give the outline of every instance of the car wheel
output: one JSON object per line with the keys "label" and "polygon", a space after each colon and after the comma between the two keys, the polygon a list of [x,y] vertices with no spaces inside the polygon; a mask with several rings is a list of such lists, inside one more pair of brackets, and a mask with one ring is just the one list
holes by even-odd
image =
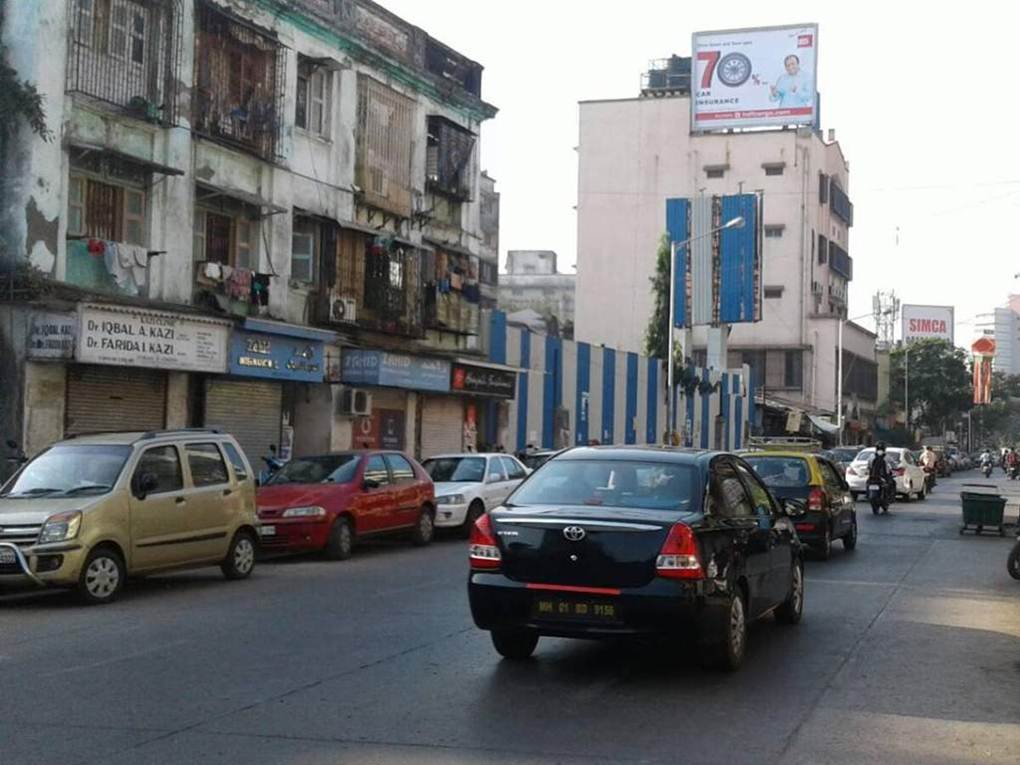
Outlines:
{"label": "car wheel", "polygon": [[926,489],[922,484],[922,488],[917,492],[917,497],[919,501],[925,500],[927,495]]}
{"label": "car wheel", "polygon": [[90,605],[97,605],[109,603],[115,600],[119,594],[126,578],[126,569],[123,561],[115,549],[103,546],[95,549],[89,554],[79,576],[78,594],[83,603]]}
{"label": "car wheel", "polygon": [[412,543],[416,546],[424,546],[430,544],[433,540],[435,531],[433,514],[429,507],[423,505],[418,519],[412,532]]}
{"label": "car wheel", "polygon": [[503,629],[501,630],[494,630],[490,633],[493,645],[498,653],[504,658],[517,661],[527,659],[533,654],[539,639],[539,634],[525,630]]}
{"label": "car wheel", "polygon": [[253,535],[245,530],[239,530],[234,536],[225,559],[221,564],[223,575],[229,580],[240,580],[249,577],[253,570],[255,562],[256,546]]}
{"label": "car wheel", "polygon": [[851,551],[855,549],[857,545],[858,533],[858,524],[856,516],[855,514],[852,519],[850,530],[842,539],[844,550]]}
{"label": "car wheel", "polygon": [[804,588],[803,565],[801,561],[796,560],[793,567],[790,590],[787,598],[775,611],[776,620],[783,624],[796,624],[800,622],[802,617],[804,596]]}
{"label": "car wheel", "polygon": [[722,57],[717,68],[717,75],[721,83],[729,87],[738,87],[746,82],[750,78],[752,71],[752,62],[746,55],[739,53],[731,53]]}
{"label": "car wheel", "polygon": [[1007,568],[1011,577],[1020,581],[1020,541],[1018,541],[1008,557],[1007,562]]}
{"label": "car wheel", "polygon": [[339,561],[349,559],[353,553],[354,535],[350,520],[345,517],[338,517],[331,527],[325,550],[328,558]]}
{"label": "car wheel", "polygon": [[832,550],[832,538],[830,526],[826,525],[823,538],[816,548],[820,558],[823,560],[827,560],[830,558]]}
{"label": "car wheel", "polygon": [[851,496],[853,501],[856,503],[859,499],[860,493],[858,492],[851,492]]}
{"label": "car wheel", "polygon": [[461,529],[461,534],[465,539],[470,538],[471,532],[475,523],[485,512],[484,504],[481,501],[476,499],[470,505],[466,514],[464,522]]}
{"label": "car wheel", "polygon": [[743,662],[746,652],[747,632],[746,611],[743,599],[739,591],[731,593],[728,606],[728,613],[721,634],[714,636],[714,642],[705,646],[703,657],[705,664],[711,668],[733,671],[739,669]]}

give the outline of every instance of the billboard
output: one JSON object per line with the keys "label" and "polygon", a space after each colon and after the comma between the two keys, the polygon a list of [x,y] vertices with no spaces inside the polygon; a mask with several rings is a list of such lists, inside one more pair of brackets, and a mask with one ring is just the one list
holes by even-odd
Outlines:
{"label": "billboard", "polygon": [[973,382],[974,394],[973,401],[974,405],[990,404],[992,399],[991,392],[993,365],[993,360],[996,353],[996,343],[994,339],[987,337],[982,337],[975,341],[971,347],[973,359]]}
{"label": "billboard", "polygon": [[[760,321],[762,312],[761,199],[756,193],[724,196],[702,196],[691,199],[677,198],[666,199],[666,221],[668,235],[675,248],[674,326],[688,327],[729,323],[748,323]],[[725,227],[739,218],[742,225]]]}
{"label": "billboard", "polygon": [[901,310],[902,322],[902,340],[908,343],[915,340],[926,339],[942,339],[954,344],[954,308],[950,306],[910,305],[903,305]]}
{"label": "billboard", "polygon": [[799,25],[694,33],[692,41],[692,67],[691,130],[695,132],[721,129],[792,125],[813,125],[817,123],[817,64],[818,24]]}

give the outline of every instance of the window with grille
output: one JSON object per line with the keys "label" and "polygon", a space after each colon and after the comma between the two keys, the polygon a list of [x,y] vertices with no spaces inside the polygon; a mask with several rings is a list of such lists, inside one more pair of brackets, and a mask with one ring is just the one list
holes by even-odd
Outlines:
{"label": "window with grille", "polygon": [[773,163],[763,165],[764,171],[766,176],[780,176],[784,174],[785,167],[785,163]]}
{"label": "window with grille", "polygon": [[173,125],[176,120],[176,82],[179,72],[182,15],[180,1],[154,2],[150,0],[70,0],[70,29],[66,87],[69,92],[82,93],[136,112],[140,118]]}
{"label": "window with grille", "polygon": [[89,238],[140,245],[147,244],[146,208],[146,194],[144,189],[126,185],[120,181],[105,160],[94,160],[87,168],[72,166],[69,183],[67,218],[67,234],[69,238]]}
{"label": "window with grille", "polygon": [[295,121],[296,126],[323,137],[329,137],[329,115],[330,93],[332,86],[332,72],[317,65],[309,58],[299,56]]}
{"label": "window with grille", "polygon": [[776,299],[782,297],[784,290],[784,286],[764,286],[764,297],[767,299]]}
{"label": "window with grille", "polygon": [[358,82],[358,138],[356,172],[356,183],[362,190],[364,201],[375,207],[406,217],[411,215],[411,163],[413,136],[412,127],[413,101],[369,77],[360,74]]}
{"label": "window with grille", "polygon": [[442,117],[431,115],[428,119],[428,129],[426,159],[426,178],[428,187],[432,190],[462,201],[468,201],[472,195],[472,160],[476,137],[469,131]]}
{"label": "window with grille", "polygon": [[315,282],[318,246],[321,239],[320,225],[312,219],[296,217],[292,237],[291,264],[291,279],[299,282],[310,283]]}
{"label": "window with grille", "polygon": [[764,225],[764,233],[766,238],[781,238],[783,235],[785,225]]}
{"label": "window with grille", "polygon": [[196,207],[194,229],[194,257],[196,261],[204,261],[253,270],[257,268],[257,240],[260,224],[246,204],[228,201],[218,205],[218,210],[203,206]]}
{"label": "window with grille", "polygon": [[706,175],[706,177],[712,179],[720,179],[724,177],[725,173],[725,167],[721,166],[707,166],[704,168]]}

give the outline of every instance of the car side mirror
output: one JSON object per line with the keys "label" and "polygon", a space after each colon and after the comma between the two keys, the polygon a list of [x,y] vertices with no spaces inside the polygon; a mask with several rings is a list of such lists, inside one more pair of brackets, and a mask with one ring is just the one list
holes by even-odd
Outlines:
{"label": "car side mirror", "polygon": [[780,501],[784,512],[789,516],[797,516],[805,514],[808,506],[804,500],[792,498],[787,498]]}
{"label": "car side mirror", "polygon": [[362,485],[363,490],[367,491],[376,489],[380,487],[381,483],[375,480],[371,479],[364,479]]}
{"label": "car side mirror", "polygon": [[497,483],[502,481],[503,479],[502,475],[498,473],[489,473],[487,480],[488,483]]}
{"label": "car side mirror", "polygon": [[6,445],[11,449],[18,449],[18,442],[13,439],[6,439]]}
{"label": "car side mirror", "polygon": [[145,500],[146,496],[156,490],[159,486],[159,480],[157,474],[151,473],[143,473],[136,479],[134,492],[138,499]]}

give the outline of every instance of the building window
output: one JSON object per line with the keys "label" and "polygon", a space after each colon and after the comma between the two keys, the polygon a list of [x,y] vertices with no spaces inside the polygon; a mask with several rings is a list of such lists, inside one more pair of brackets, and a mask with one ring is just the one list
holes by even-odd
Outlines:
{"label": "building window", "polygon": [[776,299],[782,297],[784,290],[784,286],[764,286],[764,297],[767,299]]}
{"label": "building window", "polygon": [[299,55],[295,122],[296,126],[323,137],[329,137],[329,109],[332,86],[332,72],[321,66],[317,66],[314,61]]}
{"label": "building window", "polygon": [[822,205],[827,204],[829,196],[829,176],[823,173],[819,173],[819,201]]}
{"label": "building window", "polygon": [[358,116],[356,182],[361,189],[364,201],[373,206],[404,217],[411,215],[411,150],[413,139],[413,123],[414,102],[366,75],[358,75]]}
{"label": "building window", "polygon": [[785,163],[769,163],[763,165],[764,171],[766,176],[783,176],[785,168]]}
{"label": "building window", "polygon": [[479,278],[482,283],[492,285],[498,284],[498,272],[495,264],[485,261],[481,261],[479,265]]}
{"label": "building window", "polygon": [[[81,162],[72,161],[69,183],[67,218],[68,223],[67,234],[69,238],[89,238],[140,245],[147,244],[146,219],[146,193],[142,184],[148,175],[142,168],[131,163],[117,162],[101,157],[86,158]],[[135,184],[129,182],[133,177]]]}
{"label": "building window", "polygon": [[828,240],[824,235],[818,234],[818,264],[823,265],[827,262],[828,252]]}
{"label": "building window", "polygon": [[206,0],[198,4],[196,19],[195,87],[193,93],[193,126],[195,130],[251,152],[265,159],[275,158],[282,124],[284,54],[282,47],[272,35],[259,31],[250,25],[235,21]]}
{"label": "building window", "polygon": [[426,181],[429,189],[462,201],[472,199],[472,161],[475,144],[475,136],[469,131],[442,117],[429,115],[426,156]]}
{"label": "building window", "polygon": [[778,225],[764,225],[764,233],[766,238],[782,238],[785,226],[780,224]]}
{"label": "building window", "polygon": [[301,217],[295,217],[292,235],[291,266],[291,279],[303,283],[314,283],[316,275],[316,266],[321,233],[320,225],[312,219]]}
{"label": "building window", "polygon": [[705,166],[704,168],[707,178],[714,179],[720,179],[724,177],[726,168],[727,167],[719,165],[721,166]]}
{"label": "building window", "polygon": [[181,15],[179,2],[148,2],[144,0],[71,0],[70,9],[73,32],[68,53],[66,89],[70,92],[82,93],[136,112],[136,116],[155,122],[172,123],[176,121],[175,83],[178,72]]}
{"label": "building window", "polygon": [[784,387],[792,389],[800,389],[802,385],[803,368],[802,351],[798,350],[787,350],[785,353]]}
{"label": "building window", "polygon": [[195,215],[193,250],[195,260],[215,263],[252,270],[257,269],[257,244],[259,231],[258,210],[252,206],[242,202],[217,197],[215,207],[202,203],[196,208]]}
{"label": "building window", "polygon": [[835,181],[830,184],[831,209],[833,214],[843,221],[849,227],[853,225],[853,205],[846,194]]}

